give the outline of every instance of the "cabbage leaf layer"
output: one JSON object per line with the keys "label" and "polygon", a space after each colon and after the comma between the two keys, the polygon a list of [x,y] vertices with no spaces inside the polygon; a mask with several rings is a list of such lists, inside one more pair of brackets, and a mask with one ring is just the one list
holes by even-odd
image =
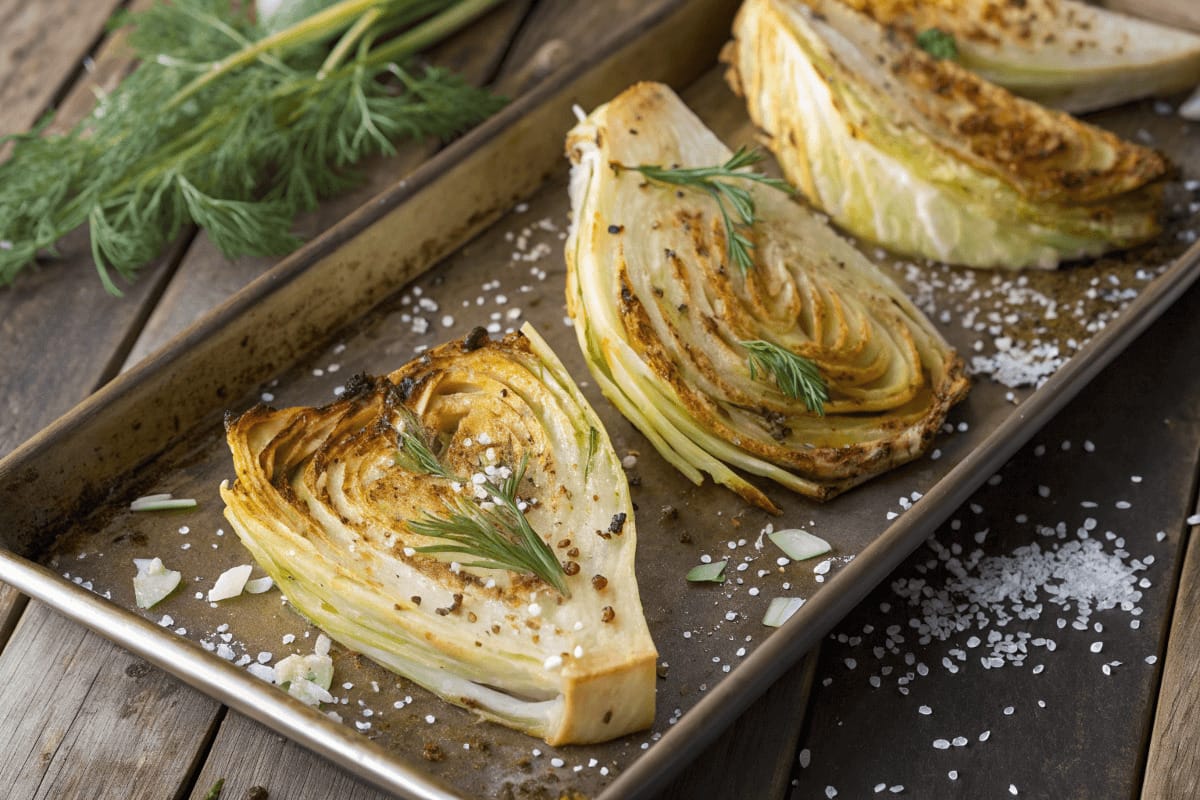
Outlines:
{"label": "cabbage leaf layer", "polygon": [[[221,487],[227,516],[242,541],[295,607],[338,642],[483,717],[559,744],[604,741],[651,725],[654,712],[656,653],[643,616],[634,571],[636,530],[626,477],[602,425],[549,347],[527,325],[524,331],[493,342],[480,330],[465,340],[441,346],[385,377],[356,376],[339,400],[321,408],[252,408],[226,426],[237,478]],[[565,594],[533,574],[485,566],[468,554],[424,549],[447,545],[446,539],[415,534],[411,522],[447,517],[464,502],[485,511],[494,498],[476,489],[497,475],[525,469],[515,490],[529,524],[561,562]],[[399,455],[407,434],[422,436],[449,478],[431,474]]]}
{"label": "cabbage leaf layer", "polygon": [[751,119],[763,130],[788,180],[846,230],[898,253],[976,267],[1009,268],[1055,268],[1061,261],[1137,245],[1160,232],[1161,183],[1168,167],[1161,155],[1061,113],[1015,96],[950,60],[934,58],[912,42],[838,0],[748,0],[737,14],[733,40],[724,52],[730,84],[745,98]]}
{"label": "cabbage leaf layer", "polygon": [[[706,192],[654,183],[632,168],[641,165],[698,168],[726,163],[731,152],[667,86],[643,82],[588,115],[568,135],[573,223],[567,242],[567,303],[587,363],[604,394],[642,431],[664,457],[697,484],[705,473],[758,506],[777,512],[774,502],[734,469],[770,479],[813,498],[825,499],[924,452],[951,406],[967,393],[962,362],[927,319],[879,269],[802,205],[774,188],[743,180],[755,208],[755,225],[742,230],[752,243],[753,265],[744,271],[729,262],[726,225],[713,198]],[[829,397],[821,410],[811,411],[804,400],[781,391],[772,374],[752,369],[747,342],[767,342],[812,362],[826,381]]]}
{"label": "cabbage leaf layer", "polygon": [[913,38],[935,28],[954,37],[960,64],[992,82],[1030,99],[1077,114],[1148,96],[1183,91],[1200,84],[1200,36],[1075,0],[844,0],[850,6]]}

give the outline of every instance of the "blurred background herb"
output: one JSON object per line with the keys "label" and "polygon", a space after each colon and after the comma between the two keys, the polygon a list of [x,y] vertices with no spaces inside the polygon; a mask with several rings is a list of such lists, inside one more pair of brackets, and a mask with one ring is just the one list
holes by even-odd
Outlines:
{"label": "blurred background herb", "polygon": [[295,216],[358,181],[353,166],[370,155],[393,153],[398,140],[454,136],[497,110],[504,102],[450,72],[412,63],[413,55],[448,36],[497,4],[501,0],[309,0],[260,4],[258,10],[226,0],[174,0],[113,21],[131,27],[130,43],[141,62],[116,90],[100,98],[92,114],[65,135],[44,135],[48,117],[30,133],[13,137],[12,155],[0,166],[0,285],[9,285],[22,270],[53,251],[59,239],[86,223],[96,269],[108,292],[120,294],[111,272],[132,280],[138,268],[158,256],[187,224],[201,226],[225,256],[286,254],[300,243],[291,230]]}

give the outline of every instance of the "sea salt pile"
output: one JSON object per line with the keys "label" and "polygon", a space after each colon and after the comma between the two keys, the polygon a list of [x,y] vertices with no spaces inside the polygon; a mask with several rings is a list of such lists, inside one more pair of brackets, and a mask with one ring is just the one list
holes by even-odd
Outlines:
{"label": "sea salt pile", "polygon": [[[978,548],[963,560],[958,543],[947,547],[932,539],[928,544],[949,577],[938,586],[920,578],[900,578],[891,585],[895,595],[914,611],[907,624],[922,645],[976,632],[986,636],[971,635],[943,661],[944,668],[956,673],[969,654],[977,654],[980,665],[987,669],[1023,663],[1035,648],[1054,651],[1055,639],[1036,635],[1023,626],[1048,614],[1058,615],[1059,628],[1088,629],[1094,611],[1119,609],[1135,617],[1141,614],[1142,582],[1138,575],[1146,566],[1122,549],[1109,552],[1081,526],[1068,541],[1065,523],[1053,527],[1043,526],[1037,532],[1046,541],[1020,546],[1007,555],[984,556]],[[898,625],[886,628],[883,651],[897,652],[902,639]],[[911,679],[901,675],[899,685],[902,693]]]}

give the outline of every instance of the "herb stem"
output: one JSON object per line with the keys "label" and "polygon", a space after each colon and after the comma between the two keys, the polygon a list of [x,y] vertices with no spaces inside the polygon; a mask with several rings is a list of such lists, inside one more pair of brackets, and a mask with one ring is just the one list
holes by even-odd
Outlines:
{"label": "herb stem", "polygon": [[441,13],[403,33],[372,51],[363,61],[363,65],[374,66],[405,59],[441,40],[484,14],[504,0],[461,0]]}
{"label": "herb stem", "polygon": [[178,91],[165,105],[168,110],[173,109],[220,77],[277,50],[292,48],[318,40],[346,25],[349,20],[358,18],[385,0],[343,0],[284,29],[255,42],[248,43],[239,50],[210,65],[208,70]]}
{"label": "herb stem", "polygon": [[377,8],[372,8],[361,16],[346,32],[331,51],[317,73],[317,80],[323,80],[327,74],[341,64],[348,52],[355,44],[382,15],[381,11]]}

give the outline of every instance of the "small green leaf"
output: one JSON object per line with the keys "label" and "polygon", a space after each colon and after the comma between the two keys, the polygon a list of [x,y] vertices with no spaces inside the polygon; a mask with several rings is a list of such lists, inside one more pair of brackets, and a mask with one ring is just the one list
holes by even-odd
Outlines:
{"label": "small green leaf", "polygon": [[957,58],[958,54],[956,42],[953,35],[935,27],[920,32],[916,37],[916,45],[938,60],[948,59],[952,60]]}
{"label": "small green leaf", "polygon": [[686,580],[690,582],[704,582],[723,583],[725,579],[724,571],[728,561],[723,559],[722,561],[701,564],[689,570],[686,576]]}
{"label": "small green leaf", "polygon": [[225,778],[221,778],[215,782],[204,796],[202,800],[218,800],[222,792]]}
{"label": "small green leaf", "polygon": [[792,561],[802,561],[816,557],[830,551],[831,547],[829,543],[823,539],[800,529],[784,529],[768,534],[768,538],[782,550]]}

